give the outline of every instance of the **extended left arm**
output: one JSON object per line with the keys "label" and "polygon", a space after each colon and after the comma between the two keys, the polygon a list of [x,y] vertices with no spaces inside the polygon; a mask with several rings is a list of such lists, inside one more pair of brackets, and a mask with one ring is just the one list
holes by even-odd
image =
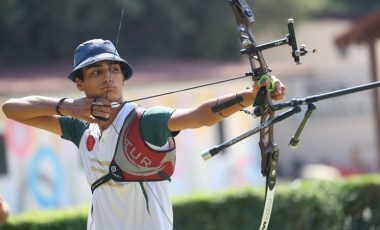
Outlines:
{"label": "extended left arm", "polygon": [[[170,131],[177,131],[185,129],[198,128],[204,126],[211,126],[217,123],[227,117],[237,112],[246,107],[252,105],[260,88],[257,82],[255,82],[254,87],[239,92],[235,94],[230,94],[211,99],[204,102],[197,107],[192,108],[188,109],[177,109],[172,115],[168,122],[168,127]],[[275,100],[280,100],[284,97],[285,93],[285,86],[279,81],[274,77],[271,78],[275,81],[275,91],[271,92],[271,97]],[[211,109],[217,105],[220,105],[226,102],[231,101],[241,96],[241,101],[221,110],[214,112]],[[263,85],[267,84],[264,81]]]}

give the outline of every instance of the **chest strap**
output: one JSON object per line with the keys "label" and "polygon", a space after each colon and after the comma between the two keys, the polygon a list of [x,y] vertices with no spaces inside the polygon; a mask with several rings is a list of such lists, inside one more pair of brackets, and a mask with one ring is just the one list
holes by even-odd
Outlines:
{"label": "chest strap", "polygon": [[111,174],[109,173],[100,178],[91,185],[91,192],[93,193],[96,188],[112,179]]}
{"label": "chest strap", "polygon": [[[91,192],[93,193],[95,190],[97,188],[103,184],[111,180],[112,178],[112,174],[108,173],[94,182],[91,186]],[[171,182],[171,180],[170,176],[165,173],[166,172],[161,171],[157,174],[163,179],[161,180],[169,180],[167,181]]]}

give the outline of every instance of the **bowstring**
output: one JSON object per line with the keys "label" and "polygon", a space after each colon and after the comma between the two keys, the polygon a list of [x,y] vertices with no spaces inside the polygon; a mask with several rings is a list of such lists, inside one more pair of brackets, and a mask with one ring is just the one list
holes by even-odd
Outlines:
{"label": "bowstring", "polygon": [[[109,77],[109,81],[111,81],[113,67],[115,60],[116,55],[119,42],[119,38],[122,26],[122,25],[124,14],[126,2],[126,0],[124,0],[122,9],[119,22],[118,31],[116,37],[115,45],[115,49],[113,54],[113,58],[111,64]],[[105,99],[107,99],[109,86],[107,86],[106,94]]]}
{"label": "bowstring", "polygon": [[[113,65],[115,61],[116,54],[119,42],[120,33],[121,31],[124,14],[126,2],[126,0],[124,0],[120,18],[119,23],[118,31],[117,33],[115,45],[115,49],[112,62],[111,63],[111,67],[109,78],[109,82],[111,79],[112,75]],[[175,229],[173,224],[162,205],[158,198],[153,191],[153,190],[147,180],[145,179],[144,181],[147,186],[155,199],[166,218],[169,223],[172,227],[172,229]],[[120,137],[120,133],[117,130],[114,124],[114,122],[111,123],[113,128]],[[139,170],[141,174],[142,177],[143,175],[143,174],[141,170],[134,160],[133,163]],[[107,86],[107,89],[105,99],[107,99],[108,93],[108,87],[110,86]],[[148,202],[148,201],[149,200],[145,201]]]}
{"label": "bowstring", "polygon": [[199,85],[181,89],[167,92],[153,95],[145,97],[129,100],[126,102],[133,102],[150,99],[154,98],[168,95],[178,93],[196,89],[204,87],[210,86],[227,82],[237,80],[248,77],[252,77],[249,75],[244,75],[242,76],[230,78],[223,80],[218,81],[204,84]]}
{"label": "bowstring", "polygon": [[[200,85],[186,88],[178,90],[171,91],[163,93],[153,95],[145,97],[134,99],[123,102],[123,104],[129,102],[134,102],[159,97],[168,95],[182,92],[196,89],[209,86],[223,83],[235,80],[241,79],[246,77],[250,77],[252,75],[246,74],[245,75],[237,77],[225,79],[225,80],[218,81]],[[120,33],[121,31],[124,14],[126,2],[126,0],[124,0],[120,18],[118,30],[116,38],[114,54],[113,59],[111,65],[111,69],[109,77],[109,80],[111,80],[112,72],[112,67],[115,61],[115,58],[119,42]],[[109,86],[107,86],[106,94],[105,99],[107,99]]]}

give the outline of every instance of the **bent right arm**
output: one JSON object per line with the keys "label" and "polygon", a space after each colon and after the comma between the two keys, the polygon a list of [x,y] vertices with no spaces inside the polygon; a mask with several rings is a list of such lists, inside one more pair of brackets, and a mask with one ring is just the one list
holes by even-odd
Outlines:
{"label": "bent right arm", "polygon": [[[22,98],[10,99],[2,105],[2,109],[7,118],[17,121],[24,124],[45,130],[62,136],[62,131],[60,125],[56,108],[59,98],[55,98],[40,96],[28,96]],[[105,99],[98,99],[106,106],[100,105],[93,106],[92,104],[94,99],[85,97],[84,98],[74,99],[65,99],[60,107],[59,112],[65,116],[69,116],[92,123],[101,123],[103,122],[97,119],[93,119],[92,115],[99,116],[106,118],[109,115],[111,108],[108,101]],[[94,109],[91,115],[91,108],[95,108]],[[106,121],[109,123],[113,121]]]}
{"label": "bent right arm", "polygon": [[21,123],[45,130],[62,136],[62,133],[55,107],[60,99],[40,96],[26,96],[28,97],[10,99],[2,105],[2,109],[7,118],[17,121]]}

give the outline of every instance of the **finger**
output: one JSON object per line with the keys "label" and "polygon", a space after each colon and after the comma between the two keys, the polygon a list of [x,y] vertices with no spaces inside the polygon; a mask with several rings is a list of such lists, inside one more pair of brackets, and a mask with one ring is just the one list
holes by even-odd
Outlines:
{"label": "finger", "polygon": [[276,85],[275,92],[274,90],[271,94],[272,99],[276,100],[280,100],[284,98],[286,92],[285,90],[285,86],[280,82],[276,83]]}
{"label": "finger", "polygon": [[101,105],[92,104],[90,108],[90,115],[96,118],[100,117],[106,119],[110,118],[109,117],[110,107],[105,106]]}
{"label": "finger", "polygon": [[101,117],[107,119],[108,119],[110,115],[108,115],[110,114],[106,112],[93,109],[94,110],[91,110],[90,114],[94,117]]}
{"label": "finger", "polygon": [[108,99],[102,98],[94,98],[92,104],[99,105],[110,106],[110,101]]}
{"label": "finger", "polygon": [[276,96],[271,95],[271,98],[276,101],[281,100],[284,98],[284,95],[280,94],[282,95],[274,95]]}
{"label": "finger", "polygon": [[93,98],[93,102],[91,103],[90,110],[90,119],[91,119],[96,122],[96,120],[105,121],[107,121],[109,118],[110,111],[109,104],[110,104],[108,100],[104,98]]}
{"label": "finger", "polygon": [[275,84],[275,90],[274,92],[276,95],[285,93],[285,87],[280,81],[276,81]]}

